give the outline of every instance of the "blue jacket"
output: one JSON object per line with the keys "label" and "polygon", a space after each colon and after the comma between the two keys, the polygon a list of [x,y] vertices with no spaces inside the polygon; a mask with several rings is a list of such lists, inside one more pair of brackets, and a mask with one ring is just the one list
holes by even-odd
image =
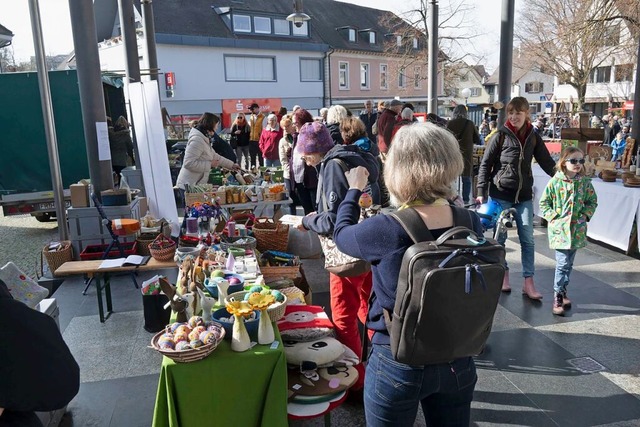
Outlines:
{"label": "blue jacket", "polygon": [[[346,163],[349,169],[359,166],[363,166],[368,170],[370,191],[374,204],[380,204],[380,190],[378,184],[379,171],[377,159],[371,153],[363,151],[357,145],[337,145],[326,154],[320,166],[317,200],[317,214],[305,217],[302,222],[304,227],[319,234],[328,235],[333,235],[338,207],[345,197],[349,188],[345,174],[340,164],[332,160],[339,159]],[[326,199],[328,209],[325,212],[322,197],[323,192]]]}
{"label": "blue jacket", "polygon": [[[373,285],[367,320],[367,327],[375,331],[372,342],[378,344],[389,344],[389,338],[383,315],[383,308],[393,312],[398,279],[404,253],[414,243],[399,222],[389,215],[377,215],[358,223],[360,212],[360,208],[358,203],[361,192],[356,189],[348,190],[344,200],[339,207],[335,226],[334,239],[339,250],[348,255],[369,261],[372,265]],[[478,215],[473,215],[473,230],[482,235],[482,227]],[[445,229],[430,230],[436,239],[447,230]]]}

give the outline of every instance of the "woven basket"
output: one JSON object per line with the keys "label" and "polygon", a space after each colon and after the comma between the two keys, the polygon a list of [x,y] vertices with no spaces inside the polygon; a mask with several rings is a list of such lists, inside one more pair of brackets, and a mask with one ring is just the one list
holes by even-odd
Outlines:
{"label": "woven basket", "polygon": [[[252,250],[256,248],[257,242],[255,238],[248,236],[243,237],[233,237],[228,239],[228,241],[221,241],[220,246],[222,250],[227,251],[231,247],[245,249],[252,249]],[[239,241],[243,241],[245,243],[240,243]]]}
{"label": "woven basket", "polygon": [[[284,316],[288,299],[283,293],[284,300],[281,304],[273,306],[267,307],[267,312],[269,315],[271,321],[275,322],[279,320]],[[240,291],[233,293],[229,294],[225,300],[224,300],[226,305],[232,297],[237,301],[242,301],[248,292],[249,291]]]}
{"label": "woven basket", "polygon": [[206,344],[198,348],[180,351],[162,349],[158,347],[157,343],[158,339],[167,331],[163,330],[154,335],[151,340],[151,347],[160,353],[178,363],[188,363],[204,359],[216,349],[219,344],[224,338],[226,332],[222,326],[217,324],[213,323],[215,327],[220,329],[220,336],[218,340],[212,343]]}
{"label": "woven basket", "polygon": [[300,265],[295,266],[261,266],[260,271],[265,279],[274,278],[285,278],[294,279],[299,276],[300,269]]}
{"label": "woven basket", "polygon": [[59,250],[55,251],[49,251],[49,245],[47,245],[43,248],[42,252],[45,257],[51,273],[55,275],[55,271],[64,263],[73,260],[73,253],[71,243],[70,241],[61,241],[60,243],[61,245]]}
{"label": "woven basket", "polygon": [[149,256],[151,255],[148,247],[150,243],[152,243],[161,232],[148,232],[146,233],[141,233],[136,239],[137,243],[137,254],[143,256]]}
{"label": "woven basket", "polygon": [[253,228],[253,234],[257,241],[257,248],[260,252],[264,252],[267,250],[273,250],[283,252],[287,251],[289,232],[289,226],[278,222],[276,223],[272,218],[259,217],[261,218],[256,218]]}
{"label": "woven basket", "polygon": [[150,254],[155,260],[160,261],[169,261],[173,260],[176,249],[176,245],[174,241],[166,237],[162,234],[159,234],[148,246]]}

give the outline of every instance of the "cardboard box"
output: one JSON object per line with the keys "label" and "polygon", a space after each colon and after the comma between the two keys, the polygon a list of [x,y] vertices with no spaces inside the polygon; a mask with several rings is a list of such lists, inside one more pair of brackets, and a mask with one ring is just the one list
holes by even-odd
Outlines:
{"label": "cardboard box", "polygon": [[146,215],[148,211],[148,202],[146,197],[137,197],[137,199],[139,203],[140,209],[139,207],[140,212],[142,215]]}
{"label": "cardboard box", "polygon": [[75,208],[90,207],[89,186],[84,184],[71,184],[69,188],[70,188],[71,198],[71,206]]}

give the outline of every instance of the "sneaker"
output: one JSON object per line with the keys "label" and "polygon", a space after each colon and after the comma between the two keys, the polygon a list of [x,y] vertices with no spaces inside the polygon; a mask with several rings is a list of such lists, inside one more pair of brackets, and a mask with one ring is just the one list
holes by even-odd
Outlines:
{"label": "sneaker", "polygon": [[567,296],[567,292],[565,291],[563,292],[561,292],[563,303],[563,308],[568,309],[570,309],[572,304],[571,303],[571,302]]}
{"label": "sneaker", "polygon": [[564,314],[563,301],[563,297],[561,293],[555,293],[554,296],[554,300],[553,304],[552,311],[554,315],[563,316]]}

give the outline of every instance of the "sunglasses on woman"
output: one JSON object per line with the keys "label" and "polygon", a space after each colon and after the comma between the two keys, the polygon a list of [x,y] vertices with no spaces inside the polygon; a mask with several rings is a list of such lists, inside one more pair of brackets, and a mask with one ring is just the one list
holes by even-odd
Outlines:
{"label": "sunglasses on woman", "polygon": [[573,164],[571,165],[581,164],[581,165],[585,163],[585,159],[567,159],[566,162]]}

